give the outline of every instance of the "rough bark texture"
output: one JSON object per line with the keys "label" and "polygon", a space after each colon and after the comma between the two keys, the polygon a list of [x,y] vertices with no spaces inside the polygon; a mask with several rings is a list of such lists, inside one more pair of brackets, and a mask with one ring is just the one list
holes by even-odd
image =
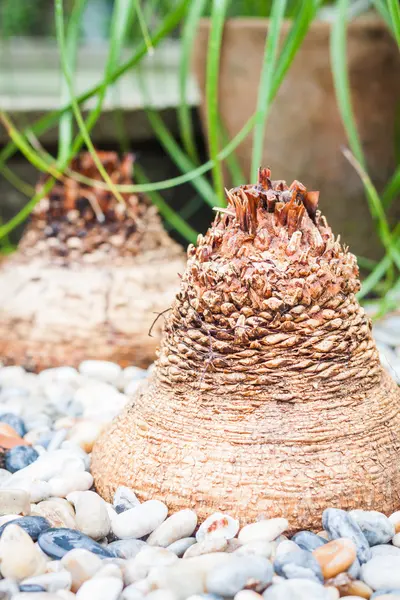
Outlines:
{"label": "rough bark texture", "polygon": [[[123,193],[125,205],[119,203],[108,191],[89,187],[68,178],[54,188],[50,197],[42,200],[37,207],[16,253],[0,265],[0,358],[7,364],[17,363],[34,370],[65,364],[76,365],[83,359],[108,359],[119,363],[146,366],[153,361],[160,338],[162,318],[155,325],[150,338],[149,331],[157,314],[168,308],[179,284],[178,273],[184,270],[183,250],[166,234],[155,208],[142,197]],[[98,153],[113,182],[124,184],[131,183],[132,158],[127,155],[121,163],[114,153]],[[91,178],[101,179],[89,154],[83,153],[72,163],[72,170]]]}
{"label": "rough bark texture", "polygon": [[289,189],[283,182],[271,182],[269,170],[262,170],[258,185],[230,190],[228,208],[222,210],[196,248],[189,246],[187,267],[166,325],[154,377],[97,442],[91,459],[97,489],[108,501],[118,485],[130,485],[141,499],[160,498],[173,510],[193,506],[202,519],[215,510],[224,510],[248,523],[260,515],[288,517],[293,529],[320,528],[320,512],[329,505],[344,508],[374,508],[388,513],[400,507],[400,394],[398,388],[381,367],[371,332],[371,323],[354,297],[359,285],[356,258],[342,247],[317,209],[318,195],[295,181]]}

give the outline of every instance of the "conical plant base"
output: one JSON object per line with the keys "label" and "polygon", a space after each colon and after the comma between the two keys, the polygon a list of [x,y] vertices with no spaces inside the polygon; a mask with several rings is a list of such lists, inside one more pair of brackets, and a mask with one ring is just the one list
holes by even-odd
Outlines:
{"label": "conical plant base", "polygon": [[[154,361],[162,327],[162,318],[152,325],[158,314],[169,307],[179,285],[179,274],[184,270],[184,253],[180,246],[169,238],[154,207],[148,204],[144,198],[125,194],[126,208],[115,200],[110,193],[78,184],[69,178],[39,204],[15,254],[2,262],[0,270],[0,359],[7,364],[20,364],[33,371],[60,365],[78,365],[83,359],[102,359],[115,361],[122,365],[133,364],[145,367]],[[128,156],[120,163],[114,153],[98,153],[116,183],[131,183],[132,159]],[[83,153],[74,162],[72,169],[92,178],[100,178],[89,154]],[[96,213],[104,213],[104,221],[99,223]]]}
{"label": "conical plant base", "polygon": [[108,501],[119,484],[132,487],[141,499],[159,498],[166,502],[171,510],[195,508],[201,520],[215,510],[223,510],[247,523],[259,516],[287,516],[293,529],[320,528],[320,514],[327,507],[376,509],[388,513],[400,507],[400,393],[396,385],[382,369],[371,333],[371,324],[354,296],[359,287],[356,258],[340,246],[317,207],[318,195],[295,181],[289,189],[283,182],[270,182],[269,170],[263,170],[258,185],[231,190],[227,207],[197,246],[189,249],[189,257],[181,288],[167,320],[161,350],[153,378],[97,442],[92,457],[92,470],[98,490]]}

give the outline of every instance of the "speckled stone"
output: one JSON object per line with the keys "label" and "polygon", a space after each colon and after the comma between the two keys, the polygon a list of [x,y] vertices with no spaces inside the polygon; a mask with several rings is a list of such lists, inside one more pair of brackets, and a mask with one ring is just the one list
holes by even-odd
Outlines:
{"label": "speckled stone", "polygon": [[271,563],[265,558],[258,556],[252,556],[236,557],[231,554],[231,559],[223,565],[216,567],[207,574],[206,581],[206,591],[224,596],[233,596],[251,582],[257,590],[263,590],[272,581],[273,571]]}
{"label": "speckled stone", "polygon": [[26,467],[37,460],[39,456],[38,452],[33,448],[29,446],[16,446],[12,448],[5,453],[5,467],[9,472],[14,473]]}
{"label": "speckled stone", "polygon": [[273,564],[275,573],[288,579],[297,578],[304,578],[323,582],[324,580],[320,564],[311,553],[301,549],[291,552],[276,557]]}
{"label": "speckled stone", "polygon": [[234,538],[239,530],[239,521],[224,513],[216,512],[209,516],[200,526],[196,534],[196,538],[197,542],[219,538],[230,539]]}
{"label": "speckled stone", "polygon": [[57,559],[61,558],[69,551],[75,548],[81,548],[103,557],[113,557],[112,553],[89,537],[78,531],[65,528],[58,529],[52,528],[39,536],[38,541],[39,545],[43,552],[52,558]]}
{"label": "speckled stone", "polygon": [[370,546],[373,546],[389,542],[395,534],[395,526],[384,514],[376,511],[353,510],[348,513],[358,524],[366,538]]}
{"label": "speckled stone", "polygon": [[346,511],[340,509],[331,508],[324,510],[322,517],[323,528],[328,532],[331,539],[344,538],[349,538],[355,543],[357,550],[357,557],[362,564],[371,559],[371,550],[369,546],[368,541],[357,523]]}

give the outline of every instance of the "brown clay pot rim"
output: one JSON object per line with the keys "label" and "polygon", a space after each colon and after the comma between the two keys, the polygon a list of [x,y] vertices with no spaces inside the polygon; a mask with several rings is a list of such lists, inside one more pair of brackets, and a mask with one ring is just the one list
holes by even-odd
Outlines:
{"label": "brown clay pot rim", "polygon": [[[251,29],[264,30],[266,25],[271,22],[269,18],[251,17],[233,17],[225,20],[225,26],[230,28],[237,29],[247,28]],[[361,15],[348,23],[346,27],[350,30],[357,30],[367,28],[383,29],[388,30],[386,23],[377,14]],[[310,30],[330,30],[334,23],[323,20],[314,20],[310,26]],[[209,29],[211,20],[209,17],[204,17],[199,20],[198,28]],[[293,23],[293,19],[284,19],[282,26],[283,31],[287,31]]]}

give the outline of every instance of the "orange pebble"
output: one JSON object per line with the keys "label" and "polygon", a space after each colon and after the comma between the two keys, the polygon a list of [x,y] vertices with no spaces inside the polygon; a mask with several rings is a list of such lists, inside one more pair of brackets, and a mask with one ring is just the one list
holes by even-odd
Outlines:
{"label": "orange pebble", "polygon": [[340,573],[346,571],[352,564],[356,558],[356,548],[354,543],[352,540],[345,538],[339,538],[328,543],[316,549],[312,553],[319,563],[325,579],[334,577]]}

